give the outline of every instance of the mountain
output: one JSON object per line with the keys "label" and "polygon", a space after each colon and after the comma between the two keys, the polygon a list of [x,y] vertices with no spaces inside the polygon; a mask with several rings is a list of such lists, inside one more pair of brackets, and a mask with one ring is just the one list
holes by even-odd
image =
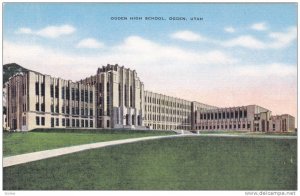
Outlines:
{"label": "mountain", "polygon": [[17,73],[19,73],[28,71],[27,69],[15,63],[9,63],[11,64],[7,64],[3,65],[3,84],[4,86],[5,82],[7,82],[9,78]]}

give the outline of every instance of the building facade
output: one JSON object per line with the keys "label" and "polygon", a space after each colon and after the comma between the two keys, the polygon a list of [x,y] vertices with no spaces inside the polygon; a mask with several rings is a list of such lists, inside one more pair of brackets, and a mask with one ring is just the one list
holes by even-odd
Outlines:
{"label": "building facade", "polygon": [[137,75],[136,71],[117,65],[107,65],[97,69],[96,74],[76,82],[55,78],[32,71],[28,71],[11,77],[5,85],[6,93],[6,107],[7,105],[6,124],[7,128],[13,130],[31,130],[37,128],[49,128],[53,127],[60,128],[116,128],[139,129],[172,130],[193,130],[197,131],[216,130],[229,130],[248,131],[271,132],[279,132],[294,131],[295,127],[295,118],[288,114],[282,115],[272,116],[271,111],[260,106],[254,105],[226,108],[221,108],[194,101],[190,101],[144,90],[144,85]]}
{"label": "building facade", "polygon": [[45,75],[33,71],[29,71],[23,74],[19,74],[11,78],[6,85],[7,91],[7,124],[10,130],[31,130],[37,128],[49,128],[53,127],[58,128],[74,127],[81,128],[95,128],[96,126],[95,122],[96,118],[95,113],[95,87],[91,85],[86,85]]}
{"label": "building facade", "polygon": [[87,78],[80,81],[81,84],[91,85],[95,86],[96,92],[96,98],[95,102],[96,106],[97,126],[99,128],[143,128],[143,120],[144,114],[143,110],[144,106],[144,85],[137,76],[136,71],[125,68],[123,66],[113,65],[109,65],[101,67],[97,70],[97,74],[93,76]]}

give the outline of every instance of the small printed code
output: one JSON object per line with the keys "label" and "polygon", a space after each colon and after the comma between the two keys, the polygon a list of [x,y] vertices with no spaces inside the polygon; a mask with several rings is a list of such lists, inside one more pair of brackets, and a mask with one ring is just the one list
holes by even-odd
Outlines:
{"label": "small printed code", "polygon": [[248,196],[291,196],[296,195],[295,192],[291,191],[259,191],[261,192],[255,191],[257,192],[245,192],[245,195]]}

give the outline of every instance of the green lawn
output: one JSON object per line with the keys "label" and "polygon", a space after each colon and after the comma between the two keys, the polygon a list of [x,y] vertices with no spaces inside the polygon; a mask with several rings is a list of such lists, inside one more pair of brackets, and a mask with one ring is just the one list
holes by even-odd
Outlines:
{"label": "green lawn", "polygon": [[163,139],[140,142],[97,149],[76,153],[40,161],[4,168],[3,172],[4,190],[15,190],[19,189],[40,190],[162,190],[297,190],[297,139],[289,139],[249,138],[205,137],[180,137],[182,138]]}
{"label": "green lawn", "polygon": [[157,135],[161,135],[174,134],[173,132],[145,131],[116,131],[106,130],[99,132],[91,130],[84,131],[82,130],[54,130],[53,132],[47,131],[36,132],[18,133],[3,133],[3,153],[4,157],[14,155],[38,151],[70,146],[98,142],[116,140],[123,139],[139,137],[143,137]]}

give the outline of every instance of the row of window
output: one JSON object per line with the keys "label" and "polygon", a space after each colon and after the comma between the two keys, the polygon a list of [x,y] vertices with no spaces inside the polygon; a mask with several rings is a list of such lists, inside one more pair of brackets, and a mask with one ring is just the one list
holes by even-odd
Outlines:
{"label": "row of window", "polygon": [[[71,110],[71,114],[77,115],[81,115],[88,116],[88,115],[93,116],[94,114],[93,109],[89,109],[89,111],[86,107],[85,109],[81,108],[81,113],[79,113],[79,109],[77,106],[76,108],[72,107]],[[43,102],[42,104],[36,103],[36,111],[38,111],[45,112],[45,105]],[[54,105],[51,105],[50,107],[50,111],[53,113],[59,113],[59,107],[57,104],[54,108]],[[70,110],[69,107],[66,107],[62,106],[61,111],[64,114],[70,114]],[[25,106],[26,108],[26,105]]]}
{"label": "row of window", "polygon": [[[82,120],[76,119],[72,119],[64,118],[62,119],[61,120],[61,125],[65,127],[88,127],[92,128],[93,126],[93,120],[86,120],[80,119]],[[40,125],[44,126],[45,124],[45,117],[42,117],[36,116],[36,125]],[[59,118],[51,118],[51,127],[60,126],[60,123]]]}
{"label": "row of window", "polygon": [[148,116],[146,113],[145,118],[145,120],[163,121],[173,122],[182,123],[190,123],[190,119],[186,118],[171,117],[167,116],[153,115],[148,114]]}
{"label": "row of window", "polygon": [[[225,125],[213,125],[207,126],[209,125],[203,126],[196,126],[196,129],[199,130],[208,130],[223,129],[242,129],[240,128],[244,129],[246,128],[246,124],[244,124],[240,125],[242,124],[235,125],[237,124],[230,125],[232,124],[227,125],[227,124]],[[247,124],[247,129],[250,129],[250,124]]]}
{"label": "row of window", "polygon": [[[225,112],[209,113],[200,113],[200,120],[204,119],[205,120],[211,120],[226,119],[230,119],[247,118],[247,110],[242,111],[242,110],[238,111]],[[195,115],[195,119],[197,119],[197,112]]]}
{"label": "row of window", "polygon": [[36,125],[43,125],[41,126],[45,125],[45,117],[42,117],[36,116]]}
{"label": "row of window", "polygon": [[190,126],[178,125],[180,126],[174,125],[169,125],[153,124],[147,124],[146,126],[150,127],[151,125],[153,129],[164,130],[189,130],[190,128]]}
{"label": "row of window", "polygon": [[155,98],[147,96],[145,96],[145,103],[151,103],[155,104],[168,106],[173,107],[181,108],[190,109],[190,105],[189,104],[185,104],[179,103],[174,102],[162,99]]}
{"label": "row of window", "polygon": [[187,115],[187,112],[188,114],[190,110],[185,111],[167,108],[161,107],[152,106],[148,105],[145,105],[145,112],[150,112],[154,111],[153,112],[163,113],[170,114],[174,114],[174,116],[177,112],[177,115]]}
{"label": "row of window", "polygon": [[[92,103],[93,101],[93,91],[83,90],[81,90],[80,92],[81,94],[80,99],[83,103],[83,101]],[[35,85],[35,94],[38,95],[45,96],[45,84],[43,83],[39,84],[39,82],[36,82]],[[59,87],[57,84],[54,88],[54,86],[52,83],[50,86],[50,97],[54,98],[59,98]],[[60,98],[70,100],[70,88],[68,87],[62,87],[62,91],[61,93],[62,97]],[[79,89],[71,88],[71,100],[74,100],[79,101]],[[40,90],[41,88],[41,92],[40,94]],[[88,96],[88,93],[89,94],[91,95]],[[89,97],[89,100],[88,98]]]}

